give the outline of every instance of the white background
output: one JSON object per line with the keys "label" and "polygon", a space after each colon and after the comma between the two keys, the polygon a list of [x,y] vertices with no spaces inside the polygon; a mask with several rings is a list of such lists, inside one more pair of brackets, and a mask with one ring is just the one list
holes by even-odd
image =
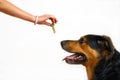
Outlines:
{"label": "white background", "polygon": [[34,24],[17,18],[6,15],[7,14],[0,13],[0,80],[87,80],[86,71],[85,72],[85,67],[81,65],[71,65],[67,64],[63,61],[61,60],[66,56],[70,54],[66,52],[61,48],[60,43],[62,40],[71,39],[78,39],[82,36],[88,34],[95,34],[106,35],[110,36],[113,42],[116,49],[119,50],[120,48],[120,39],[119,35],[120,33],[119,29],[120,25],[120,1],[118,0],[8,0],[20,8],[34,15],[52,14],[56,16],[58,20],[58,22],[55,26],[56,30],[56,34],[53,33],[51,28],[43,25],[40,25],[34,26]]}

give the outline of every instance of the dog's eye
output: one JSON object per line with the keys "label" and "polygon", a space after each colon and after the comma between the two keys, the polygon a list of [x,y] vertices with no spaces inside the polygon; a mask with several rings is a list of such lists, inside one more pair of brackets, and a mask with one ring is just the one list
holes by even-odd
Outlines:
{"label": "dog's eye", "polygon": [[83,38],[79,40],[80,45],[81,44],[85,42]]}

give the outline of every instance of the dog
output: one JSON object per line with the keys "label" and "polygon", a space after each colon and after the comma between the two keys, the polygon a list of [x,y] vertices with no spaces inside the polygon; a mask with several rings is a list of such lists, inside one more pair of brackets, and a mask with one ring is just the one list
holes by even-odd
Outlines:
{"label": "dog", "polygon": [[78,40],[64,40],[59,43],[61,43],[61,47],[66,51],[71,53],[75,53],[71,55],[64,58],[64,60],[67,62],[65,63],[72,64],[81,64],[85,66],[86,67],[87,77],[88,75],[88,80],[120,80],[120,54],[115,48],[110,37],[105,35],[99,35],[90,34],[83,36]]}

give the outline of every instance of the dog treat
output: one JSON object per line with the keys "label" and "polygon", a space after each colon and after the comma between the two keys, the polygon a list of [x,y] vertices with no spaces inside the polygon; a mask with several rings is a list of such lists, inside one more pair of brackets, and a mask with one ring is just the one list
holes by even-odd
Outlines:
{"label": "dog treat", "polygon": [[53,32],[54,33],[56,33],[54,25],[55,24],[51,25]]}

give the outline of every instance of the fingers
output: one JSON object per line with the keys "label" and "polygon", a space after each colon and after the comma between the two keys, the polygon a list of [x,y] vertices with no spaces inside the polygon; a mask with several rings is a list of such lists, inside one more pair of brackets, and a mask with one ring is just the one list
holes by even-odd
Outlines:
{"label": "fingers", "polygon": [[[47,14],[41,16],[39,16],[39,19],[37,23],[38,24],[43,24],[49,26],[50,26],[57,23],[57,20],[55,16]],[[49,20],[50,20],[50,21],[49,22]]]}
{"label": "fingers", "polygon": [[52,23],[53,24],[57,23],[57,20],[55,16],[48,14],[47,14],[43,16],[47,17],[46,18],[46,20],[50,20]]}
{"label": "fingers", "polygon": [[57,21],[57,20],[55,16],[51,15],[49,19],[50,19],[53,24],[58,22]]}

